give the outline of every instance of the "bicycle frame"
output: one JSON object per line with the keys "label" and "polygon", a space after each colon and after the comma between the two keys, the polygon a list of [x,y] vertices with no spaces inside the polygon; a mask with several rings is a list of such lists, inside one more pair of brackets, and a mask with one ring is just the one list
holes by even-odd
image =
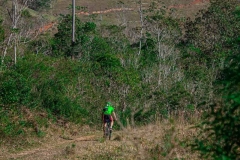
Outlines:
{"label": "bicycle frame", "polygon": [[105,135],[106,133],[105,138],[108,138],[110,141],[111,137],[111,133],[112,133],[110,129],[111,123],[109,120],[107,123],[107,125],[105,129]]}

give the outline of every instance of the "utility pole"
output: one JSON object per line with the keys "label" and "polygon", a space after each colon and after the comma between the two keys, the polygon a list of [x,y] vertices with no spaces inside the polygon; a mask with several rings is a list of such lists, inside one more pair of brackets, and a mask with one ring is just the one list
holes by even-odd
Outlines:
{"label": "utility pole", "polygon": [[75,0],[72,0],[72,43],[76,42],[75,41]]}
{"label": "utility pole", "polygon": [[75,0],[72,0],[72,52],[71,57],[73,60],[74,56],[74,51],[75,37]]}
{"label": "utility pole", "polygon": [[141,53],[142,44],[143,32],[144,27],[143,16],[142,4],[142,0],[140,0],[138,1],[139,5],[139,10],[141,25],[140,40],[139,46],[139,50],[138,55],[142,54]]}
{"label": "utility pole", "polygon": [[13,3],[13,14],[12,16],[13,20],[12,18],[13,23],[14,37],[14,60],[16,66],[17,60],[17,35],[16,31],[17,27],[17,2],[18,4],[17,0],[14,0]]}

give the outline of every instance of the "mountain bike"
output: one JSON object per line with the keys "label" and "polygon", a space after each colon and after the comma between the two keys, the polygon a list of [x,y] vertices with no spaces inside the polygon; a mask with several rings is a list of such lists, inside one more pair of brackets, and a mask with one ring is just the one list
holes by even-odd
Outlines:
{"label": "mountain bike", "polygon": [[110,128],[111,126],[111,122],[109,121],[107,121],[107,126],[105,128],[105,138],[108,138],[110,141],[111,137],[112,131]]}

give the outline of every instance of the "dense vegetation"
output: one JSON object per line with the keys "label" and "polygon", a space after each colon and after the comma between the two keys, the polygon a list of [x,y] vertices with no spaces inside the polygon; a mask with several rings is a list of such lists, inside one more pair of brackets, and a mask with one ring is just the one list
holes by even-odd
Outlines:
{"label": "dense vegetation", "polygon": [[[199,50],[201,51],[205,48],[204,55],[200,58],[206,57],[205,63],[206,62],[219,65],[218,73],[214,84],[215,99],[211,107],[211,111],[202,119],[206,119],[199,125],[201,132],[193,148],[201,151],[203,159],[211,157],[214,159],[238,159],[240,155],[239,152],[239,138],[240,132],[239,127],[240,123],[239,106],[240,106],[239,101],[239,55],[240,51],[239,30],[240,11],[239,5],[236,9],[237,4],[226,2],[220,3],[216,0],[212,5],[197,23],[201,25],[204,24],[207,28],[208,32],[213,29],[212,34],[216,34],[214,37],[215,40],[211,40],[207,46],[203,45],[205,43],[198,43],[204,48]],[[202,39],[199,35],[197,38]],[[224,12],[225,16],[221,16]],[[224,60],[223,64],[220,62]],[[205,34],[198,34],[201,35]]]}
{"label": "dense vegetation", "polygon": [[[144,14],[143,36],[137,31],[132,34],[125,34],[133,31],[126,26],[124,27],[113,25],[98,25],[93,21],[84,21],[76,17],[76,41],[72,44],[71,33],[71,15],[61,15],[58,24],[58,31],[55,35],[43,34],[25,44],[24,38],[28,39],[29,37],[19,37],[22,28],[10,30],[0,22],[0,44],[5,47],[0,48],[4,54],[0,63],[0,134],[1,138],[24,136],[28,133],[26,128],[34,128],[37,135],[44,135],[44,128],[48,126],[46,120],[53,120],[62,119],[80,124],[99,125],[101,120],[99,114],[106,101],[111,101],[115,105],[117,114],[124,127],[129,122],[131,126],[141,125],[155,121],[156,117],[169,118],[174,115],[185,114],[186,120],[191,113],[202,110],[207,112],[205,119],[199,126],[201,133],[194,144],[192,144],[193,148],[202,152],[204,157],[211,157],[215,159],[236,159],[239,154],[240,117],[239,113],[240,98],[239,77],[240,25],[239,2],[235,0],[227,1],[216,0],[211,2],[210,8],[201,10],[194,20],[189,19],[185,21],[169,17],[166,11],[150,7]],[[17,58],[17,63],[14,63],[13,45],[14,41],[10,44],[6,42],[12,32],[18,40],[19,51]],[[43,116],[39,115],[32,119],[26,118],[26,110],[40,111],[47,114]],[[41,6],[48,5],[48,1],[44,1]],[[37,1],[32,8],[37,10]],[[32,17],[24,17],[28,20]]]}

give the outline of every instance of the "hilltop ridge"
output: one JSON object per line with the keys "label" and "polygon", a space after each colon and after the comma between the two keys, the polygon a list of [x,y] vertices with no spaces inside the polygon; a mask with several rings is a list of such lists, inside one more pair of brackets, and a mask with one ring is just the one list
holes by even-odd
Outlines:
{"label": "hilltop ridge", "polygon": [[[88,11],[78,11],[77,9],[76,14],[78,16],[83,16],[98,15],[103,15],[107,17],[110,16],[114,16],[109,14],[118,14],[114,12],[123,12],[127,17],[127,14],[132,15],[132,14],[136,15],[133,17],[138,18],[137,11],[138,13],[138,9],[137,6],[133,7],[132,6],[132,5],[127,6],[123,6],[119,8],[115,7],[116,8],[110,8],[106,7],[105,9],[100,10],[96,8],[94,4],[90,3],[92,1],[90,1],[87,8],[90,10]],[[167,6],[167,9],[177,9],[184,10],[179,12],[186,12],[184,13],[186,16],[192,16],[192,11],[196,12],[201,9],[207,6],[209,2],[209,0],[191,0],[191,2],[180,4],[174,4]],[[60,14],[67,13],[70,11],[65,8],[65,10],[63,6],[67,5],[63,1],[59,1],[59,3],[56,3],[56,6],[52,8],[52,11],[55,15]],[[47,24],[46,24],[37,30],[41,33],[44,32],[45,32],[50,29],[55,25],[56,25],[56,22],[51,22]],[[132,21],[137,22],[136,19],[129,19],[129,21]],[[149,4],[143,2],[143,5],[148,6],[145,4]],[[136,13],[125,13],[127,12],[134,12]],[[188,11],[186,10],[189,10],[189,15],[187,13]],[[104,18],[101,16],[101,20],[102,19]],[[85,4],[84,2],[81,4]],[[63,9],[58,9],[61,8]]]}

